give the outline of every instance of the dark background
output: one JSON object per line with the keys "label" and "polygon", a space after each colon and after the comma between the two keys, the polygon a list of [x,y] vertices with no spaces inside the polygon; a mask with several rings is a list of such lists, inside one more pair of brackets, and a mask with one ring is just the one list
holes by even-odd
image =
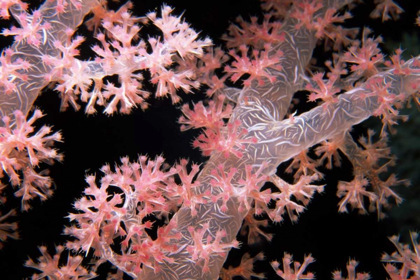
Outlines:
{"label": "dark background", "polygon": [[[37,123],[51,125],[64,136],[64,142],[56,145],[64,154],[64,161],[49,168],[56,187],[54,196],[46,202],[32,201],[33,209],[18,216],[20,239],[8,241],[0,252],[0,279],[25,279],[35,271],[23,266],[28,257],[35,259],[40,255],[36,246],[45,245],[51,248],[66,241],[66,236],[61,235],[64,225],[68,225],[67,215],[72,209],[72,203],[80,197],[86,185],[84,179],[87,174],[100,174],[99,169],[106,163],[114,164],[122,157],[128,155],[132,161],[140,154],[152,157],[163,154],[169,164],[173,164],[180,158],[188,158],[195,163],[204,163],[207,159],[190,146],[199,131],[180,132],[177,120],[180,115],[180,105],[173,106],[170,100],[151,98],[149,110],[136,109],[129,115],[104,116],[100,111],[94,116],[86,116],[82,110],[76,113],[71,107],[65,112],[59,112],[60,101],[56,92],[45,89],[34,105],[47,115]],[[407,201],[399,208],[386,213],[391,217],[378,222],[376,214],[361,216],[354,212],[347,214],[337,214],[336,181],[352,179],[351,168],[345,160],[342,167],[331,171],[325,170],[325,193],[316,196],[297,224],[292,224],[287,217],[282,224],[272,225],[266,230],[276,234],[271,244],[264,242],[251,248],[245,245],[239,250],[232,251],[225,266],[238,264],[243,253],[250,250],[252,256],[263,250],[267,261],[255,263],[257,272],[266,272],[267,279],[279,279],[270,267],[268,261],[281,260],[285,251],[292,254],[296,260],[302,262],[305,254],[311,253],[317,261],[309,266],[309,270],[315,273],[318,279],[331,279],[331,272],[339,269],[344,270],[349,258],[356,258],[360,263],[357,271],[369,271],[374,279],[385,279],[386,275],[380,257],[384,251],[390,253],[396,250],[386,237],[401,233],[403,240],[408,243],[408,230],[419,229],[417,185],[419,181],[418,167],[419,145],[417,141],[419,134],[415,129],[420,122],[418,112],[413,110],[414,114],[410,121],[400,127],[397,136],[392,137],[393,149],[400,159],[397,165],[399,178],[411,178],[413,185],[410,190],[398,189]],[[229,0],[197,1],[174,0],[165,2],[175,8],[175,15],[184,12],[185,20],[204,37],[209,35],[216,45],[224,45],[220,37],[239,14],[246,19],[254,15],[262,17],[258,1]],[[368,26],[375,30],[375,35],[384,35],[384,51],[389,52],[401,45],[408,56],[420,53],[418,45],[419,31],[414,24],[415,16],[420,7],[415,1],[397,1],[406,11],[399,21],[382,24],[380,20],[371,20],[368,16],[374,7],[371,0],[352,11],[355,18],[349,21],[348,26]],[[140,16],[162,5],[162,1],[136,1],[134,14]],[[7,193],[9,201],[0,209],[3,213],[12,208],[19,208],[19,201],[14,198],[10,188]],[[375,121],[356,126],[353,134],[364,134],[368,125],[378,127]],[[196,101],[205,98],[200,91],[192,97],[181,93],[184,102]],[[142,30],[142,34],[158,35],[154,27],[148,27]],[[88,46],[94,43],[93,39],[87,41],[81,55],[89,55]],[[10,26],[13,21],[2,21],[4,27]],[[31,9],[40,5],[32,1]],[[11,42],[2,38],[6,47]],[[85,35],[83,27],[77,34]],[[284,166],[279,167],[279,174]]]}

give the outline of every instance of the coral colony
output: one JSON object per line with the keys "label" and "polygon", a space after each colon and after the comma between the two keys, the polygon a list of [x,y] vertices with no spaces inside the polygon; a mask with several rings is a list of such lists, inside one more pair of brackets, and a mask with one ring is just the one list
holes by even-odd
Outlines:
{"label": "coral colony", "polygon": [[[396,125],[409,117],[398,114],[403,107],[419,103],[420,73],[420,57],[403,60],[402,48],[395,48],[392,55],[385,55],[381,49],[382,39],[366,27],[347,29],[346,24],[361,1],[341,0],[260,0],[264,17],[239,18],[228,29],[223,38],[225,46],[218,46],[209,38],[201,34],[170,6],[165,5],[141,17],[134,13],[134,2],[121,3],[115,9],[105,0],[48,0],[37,8],[19,0],[0,0],[1,19],[15,22],[2,30],[2,35],[15,40],[2,50],[0,61],[0,150],[2,205],[7,206],[9,201],[18,200],[20,209],[2,209],[0,220],[0,237],[2,247],[13,246],[19,237],[19,212],[29,211],[37,200],[54,200],[53,191],[60,188],[43,167],[58,161],[66,166],[65,152],[54,148],[57,142],[68,141],[49,126],[37,126],[44,113],[32,106],[44,88],[54,89],[61,99],[61,110],[84,110],[87,115],[107,114],[112,119],[115,115],[152,110],[150,102],[159,97],[169,97],[173,104],[179,104],[186,93],[206,94],[202,101],[182,104],[179,122],[181,132],[197,128],[201,134],[191,141],[193,148],[199,149],[206,161],[199,165],[183,158],[171,166],[163,157],[140,154],[135,158],[121,156],[120,162],[103,165],[101,169],[87,172],[85,189],[73,203],[63,233],[68,241],[51,248],[38,243],[41,255],[29,257],[23,265],[34,273],[31,279],[95,279],[104,263],[113,264],[107,279],[247,279],[263,279],[267,276],[255,267],[264,262],[270,263],[277,279],[315,279],[317,273],[311,269],[317,255],[292,255],[279,248],[278,260],[264,257],[263,253],[243,254],[240,265],[222,268],[229,251],[256,243],[269,244],[276,238],[270,231],[270,226],[279,226],[286,221],[295,223],[326,188],[323,171],[338,168],[346,162],[352,171],[351,179],[336,183],[334,194],[338,200],[337,212],[370,212],[379,220],[384,219],[388,207],[403,202],[394,188],[409,183],[385,172],[396,160],[387,144],[389,134],[396,134]],[[420,279],[420,260],[417,233],[412,232],[412,247],[402,244],[396,236],[389,238],[398,251],[377,256],[388,279]],[[375,0],[371,17],[384,21],[395,20],[405,11],[394,0]],[[330,279],[370,279],[371,275],[356,268],[360,262],[348,256],[347,265],[330,272]],[[383,123],[376,133],[370,129],[359,138],[352,134],[352,127],[372,117]],[[159,35],[140,36],[144,28],[159,29]],[[325,51],[314,64],[314,48]],[[284,178],[276,170],[281,163],[286,163]],[[93,55],[82,60],[81,52],[87,48]],[[296,98],[296,92],[306,92],[305,98]],[[239,243],[237,234],[246,235]],[[420,25],[420,18],[411,25]],[[88,37],[94,43],[86,45]]]}

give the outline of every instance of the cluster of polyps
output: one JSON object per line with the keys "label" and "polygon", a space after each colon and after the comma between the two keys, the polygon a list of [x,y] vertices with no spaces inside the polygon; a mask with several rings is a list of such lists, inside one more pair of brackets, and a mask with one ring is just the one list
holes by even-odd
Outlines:
{"label": "cluster of polyps", "polygon": [[[27,112],[40,89],[51,82],[57,83],[56,88],[62,98],[63,110],[70,104],[76,109],[80,107],[78,99],[86,103],[86,113],[93,114],[98,106],[105,106],[104,113],[130,113],[136,106],[146,110],[151,93],[142,88],[145,77],[138,72],[149,72],[151,83],[157,85],[156,96],[160,97],[169,95],[174,103],[181,101],[176,91],[190,92],[202,85],[209,86],[208,96],[215,98],[207,107],[198,102],[192,111],[188,106],[183,106],[182,129],[199,128],[204,131],[192,144],[210,158],[200,173],[196,164],[189,173],[185,159],[171,169],[166,167],[161,156],[152,161],[143,155],[134,163],[125,158],[113,172],[109,166],[102,168],[103,175],[99,187],[93,176],[87,177],[85,196],[74,204],[78,212],[68,216],[75,223],[64,231],[75,239],[65,245],[70,250],[94,251],[101,261],[107,260],[134,277],[159,278],[216,279],[229,248],[238,246],[235,236],[248,212],[267,215],[273,222],[280,222],[286,213],[295,222],[314,194],[322,191],[323,186],[312,184],[323,176],[317,169],[327,159],[327,167],[340,164],[338,149],[349,158],[355,169],[355,179],[350,182],[340,182],[337,195],[342,198],[339,211],[346,212],[348,205],[365,213],[365,197],[369,198],[369,207],[383,217],[382,207],[399,198],[391,189],[396,184],[403,183],[392,176],[384,181],[379,176],[393,161],[383,144],[387,137],[383,131],[379,142],[361,139],[358,145],[349,134],[351,127],[372,115],[380,116],[385,126],[393,126],[399,118],[398,109],[411,98],[418,100],[419,78],[419,60],[414,58],[404,63],[399,50],[386,62],[378,46],[380,39],[368,38],[365,31],[361,41],[355,39],[355,32],[338,26],[351,15],[336,13],[347,1],[335,0],[327,8],[322,1],[265,1],[264,7],[269,11],[261,25],[254,18],[250,24],[241,20],[229,29],[228,44],[234,62],[224,68],[225,74],[222,78],[215,73],[228,59],[221,49],[212,49],[210,39],[199,40],[197,33],[178,17],[171,15],[172,8],[163,6],[160,18],[154,11],[145,18],[135,18],[130,14],[131,3],[127,3],[118,11],[108,11],[106,1],[48,0],[40,9],[29,14],[21,1],[10,0],[2,2],[2,17],[9,17],[9,7],[22,27],[3,31],[3,35],[16,35],[16,43],[1,55],[0,87],[11,101],[2,103],[1,110],[6,127],[1,130],[1,162],[3,169],[15,185],[19,183],[17,172],[28,165],[30,171],[41,160],[60,159],[50,147],[52,141],[60,141],[59,133],[48,137],[49,129],[42,129],[32,137],[26,129],[33,121],[23,122],[23,113],[14,113],[18,129],[13,131],[9,115],[17,109]],[[316,39],[333,40],[334,59],[327,63],[328,73],[318,73],[309,79],[305,73]],[[94,16],[86,22],[100,44],[92,47],[97,56],[94,60],[80,60],[77,48],[83,41],[82,37],[71,38],[83,17],[92,10]],[[309,101],[321,101],[322,105],[297,116],[288,112],[294,93],[303,89],[310,90]],[[286,279],[311,278],[314,274],[302,272],[314,258],[306,257],[302,265],[295,263],[295,269],[290,269],[291,255],[285,254],[283,272],[274,264],[277,274]],[[38,264],[28,262],[30,266],[43,271],[44,276],[57,277],[59,263],[51,260],[42,247],[43,256]],[[164,37],[137,41],[140,26],[149,20],[162,31]],[[289,183],[274,175],[277,165],[294,157],[287,171],[294,172],[294,183]],[[34,173],[22,171],[25,180],[37,186],[51,184],[49,180]],[[147,219],[153,215],[168,223],[158,229],[156,240],[147,235],[154,223]],[[395,16],[402,11],[391,1],[384,1],[377,7]],[[249,75],[241,89],[227,87],[222,83],[228,78],[235,83],[244,75]],[[307,149],[322,142],[316,150],[319,160],[307,156]],[[88,271],[74,268],[73,276],[87,276]],[[68,265],[78,267],[80,258],[70,258]],[[273,189],[260,190],[267,180],[274,184]],[[104,78],[116,75],[119,83],[115,84]],[[50,195],[39,191],[34,193],[41,197]],[[120,240],[120,249],[110,246]],[[386,164],[380,165],[380,159],[388,160]],[[357,263],[350,262],[353,271]],[[247,56],[252,47],[252,58]]]}

